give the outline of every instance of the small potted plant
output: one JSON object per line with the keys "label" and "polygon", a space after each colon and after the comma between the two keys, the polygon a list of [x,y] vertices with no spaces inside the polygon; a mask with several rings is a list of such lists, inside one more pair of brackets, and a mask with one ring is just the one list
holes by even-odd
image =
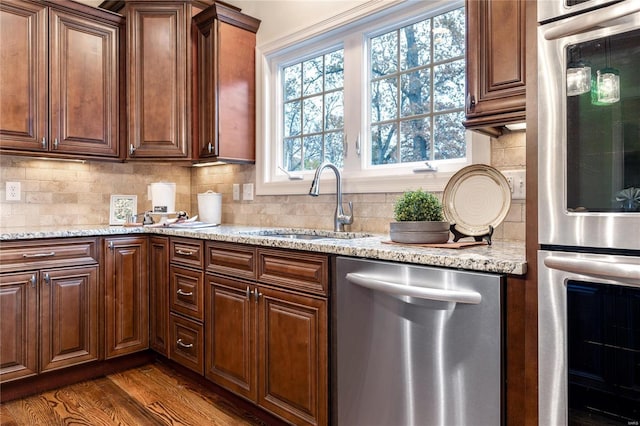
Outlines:
{"label": "small potted plant", "polygon": [[397,222],[391,222],[390,227],[390,237],[392,241],[402,243],[446,243],[449,239],[449,223],[443,219],[442,205],[439,199],[431,193],[419,189],[415,191],[407,191],[397,200],[394,206],[394,217]]}

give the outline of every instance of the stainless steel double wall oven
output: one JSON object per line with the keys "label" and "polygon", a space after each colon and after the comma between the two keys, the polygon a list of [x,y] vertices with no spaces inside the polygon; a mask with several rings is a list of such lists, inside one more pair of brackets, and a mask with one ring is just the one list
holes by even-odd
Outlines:
{"label": "stainless steel double wall oven", "polygon": [[586,424],[638,424],[640,420],[640,0],[605,1],[599,0],[538,0],[538,13],[539,219],[538,289],[539,361],[539,421],[541,425]]}

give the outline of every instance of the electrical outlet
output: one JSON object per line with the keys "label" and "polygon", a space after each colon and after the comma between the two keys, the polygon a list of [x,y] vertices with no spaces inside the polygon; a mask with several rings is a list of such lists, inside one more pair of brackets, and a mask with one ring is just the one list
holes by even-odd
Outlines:
{"label": "electrical outlet", "polygon": [[233,185],[233,200],[236,201],[240,200],[240,184],[236,183],[234,184]]}
{"label": "electrical outlet", "polygon": [[502,171],[502,173],[505,177],[509,185],[511,193],[511,198],[514,200],[524,200],[526,197],[526,175],[525,170],[511,170],[507,171]]}
{"label": "electrical outlet", "polygon": [[20,182],[6,182],[6,201],[20,201],[21,199],[21,186]]}
{"label": "electrical outlet", "polygon": [[253,183],[245,183],[247,184],[243,184],[243,200],[250,201],[254,200],[254,187]]}

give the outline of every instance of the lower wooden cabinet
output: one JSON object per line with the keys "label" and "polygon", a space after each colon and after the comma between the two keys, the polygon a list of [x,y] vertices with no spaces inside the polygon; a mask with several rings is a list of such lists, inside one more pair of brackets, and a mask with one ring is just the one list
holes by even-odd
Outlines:
{"label": "lower wooden cabinet", "polygon": [[75,239],[64,239],[2,242],[0,249],[0,382],[7,382],[100,359],[99,324],[99,268],[95,238],[79,238]]}
{"label": "lower wooden cabinet", "polygon": [[150,348],[168,358],[169,355],[169,239],[166,237],[154,237],[150,237],[149,250],[149,301],[150,311],[149,315],[150,321],[149,328]]}
{"label": "lower wooden cabinet", "polygon": [[[205,374],[207,378],[227,389],[250,400],[270,412],[296,425],[322,425],[328,423],[328,300],[325,296],[287,290],[288,283],[283,279],[281,288],[277,287],[275,277],[269,284],[209,273],[206,279],[206,329]],[[271,260],[274,255],[280,259],[288,259],[293,267],[290,271],[313,270],[324,259],[326,266],[326,256],[316,256],[285,251],[257,249],[256,259],[264,259],[267,254]],[[208,270],[222,270],[229,272],[230,265],[237,263],[232,258],[227,265],[212,265]],[[310,293],[318,291],[317,283],[312,283]],[[328,270],[314,276],[328,277]],[[245,259],[247,249],[239,251]],[[320,288],[326,286],[327,282],[322,282]],[[214,250],[217,243],[212,243]]]}
{"label": "lower wooden cabinet", "polygon": [[111,358],[147,349],[149,348],[149,296],[148,263],[148,241],[147,236],[141,237],[117,237],[104,239],[105,299],[105,358]]}
{"label": "lower wooden cabinet", "polygon": [[0,274],[0,336],[1,340],[0,359],[0,381],[4,382],[99,359],[98,274],[98,265],[53,269],[46,269],[10,274]]}

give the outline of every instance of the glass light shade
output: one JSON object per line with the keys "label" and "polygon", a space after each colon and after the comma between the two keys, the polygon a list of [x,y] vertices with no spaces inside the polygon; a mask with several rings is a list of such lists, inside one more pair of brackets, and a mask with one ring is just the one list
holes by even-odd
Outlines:
{"label": "glass light shade", "polygon": [[583,65],[573,66],[570,65],[566,72],[567,84],[567,96],[575,96],[587,93],[591,90],[591,67]]}
{"label": "glass light shade", "polygon": [[620,100],[620,84],[619,71],[613,68],[604,68],[596,72],[595,85],[592,89],[592,103],[596,105],[606,105],[615,103]]}

